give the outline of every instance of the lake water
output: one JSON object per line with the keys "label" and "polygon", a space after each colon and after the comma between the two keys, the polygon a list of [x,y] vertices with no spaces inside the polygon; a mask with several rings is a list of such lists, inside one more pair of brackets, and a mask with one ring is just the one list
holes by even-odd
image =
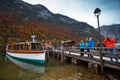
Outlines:
{"label": "lake water", "polygon": [[90,72],[87,67],[88,66],[76,65],[69,63],[67,63],[63,65],[59,62],[61,61],[55,58],[51,57],[50,58],[49,63],[45,64],[46,65],[41,65],[29,63],[16,60],[10,57],[6,57],[5,55],[1,54],[0,55],[0,80],[105,80],[105,79],[104,75],[97,74],[93,72]]}

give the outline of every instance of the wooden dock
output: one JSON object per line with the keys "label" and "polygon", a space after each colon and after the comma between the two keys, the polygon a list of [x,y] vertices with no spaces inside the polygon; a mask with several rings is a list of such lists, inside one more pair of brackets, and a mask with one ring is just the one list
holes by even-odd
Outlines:
{"label": "wooden dock", "polygon": [[[116,54],[114,55],[110,55],[107,51],[106,49],[108,48],[102,48],[102,55],[100,59],[100,48],[96,47],[88,50],[90,50],[90,52],[87,51],[88,47],[87,49],[85,48],[84,47],[84,52],[81,52],[81,49],[76,47],[57,47],[55,48],[50,51],[50,55],[55,56],[55,57],[60,59],[62,64],[63,64],[67,61],[69,61],[74,64],[80,64],[82,62],[87,62],[88,64],[88,68],[91,70],[95,71],[97,73],[103,72],[104,67],[112,68],[113,69],[120,70],[120,49],[118,48],[114,49],[116,50]],[[109,59],[110,56],[113,57],[114,62],[110,61],[110,57]],[[119,58],[118,61],[118,63],[114,61],[116,60],[114,59],[115,57]],[[81,54],[84,53],[84,55]],[[89,55],[91,56],[88,56]]]}

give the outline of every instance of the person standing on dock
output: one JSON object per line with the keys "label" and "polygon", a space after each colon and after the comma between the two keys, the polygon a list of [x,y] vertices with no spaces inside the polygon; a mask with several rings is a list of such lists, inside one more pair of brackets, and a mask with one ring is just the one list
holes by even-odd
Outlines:
{"label": "person standing on dock", "polygon": [[92,56],[91,52],[89,51],[91,50],[94,48],[94,41],[91,36],[88,41],[88,44],[89,52],[88,57],[91,58]]}
{"label": "person standing on dock", "polygon": [[94,48],[94,39],[93,41],[92,37],[90,37],[88,42],[88,46],[91,48]]}
{"label": "person standing on dock", "polygon": [[81,50],[81,57],[85,55],[84,54],[85,44],[83,40],[82,39],[79,45],[79,46]]}
{"label": "person standing on dock", "polygon": [[[103,42],[103,44],[105,44],[107,48],[109,54],[110,52],[111,56],[110,54],[110,59],[113,63],[112,55],[115,55],[116,53],[115,49],[114,48],[115,44],[114,46],[115,42],[115,39],[110,37],[110,35],[107,35]],[[118,57],[116,55],[115,59],[117,63],[118,61]]]}
{"label": "person standing on dock", "polygon": [[89,43],[88,44],[89,41],[87,37],[85,43],[85,47],[88,53],[89,52],[90,52],[88,47],[90,46],[88,45]]}

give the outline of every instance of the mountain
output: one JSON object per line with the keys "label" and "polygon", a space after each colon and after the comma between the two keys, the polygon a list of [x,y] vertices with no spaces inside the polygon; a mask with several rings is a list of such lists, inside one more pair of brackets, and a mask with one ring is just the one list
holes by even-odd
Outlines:
{"label": "mountain", "polygon": [[101,36],[102,34],[105,38],[106,35],[110,35],[110,36],[115,38],[116,40],[120,40],[120,24],[113,24],[111,25],[105,25],[101,26]]}
{"label": "mountain", "polygon": [[0,42],[0,44],[4,44],[12,40],[14,39],[12,38],[17,38],[17,40],[25,40],[29,39],[30,35],[34,35],[33,34],[37,35],[37,37],[40,41],[43,37],[44,38],[48,39],[53,40],[56,42],[66,39],[71,39],[79,41],[80,39],[84,39],[87,37],[94,37],[96,40],[98,36],[98,32],[93,27],[88,24],[84,22],[79,22],[64,15],[59,14],[55,14],[49,11],[45,6],[41,5],[40,4],[36,5],[29,4],[23,1],[19,0],[0,0],[0,29],[1,27],[0,34],[0,41],[4,41],[2,42]]}

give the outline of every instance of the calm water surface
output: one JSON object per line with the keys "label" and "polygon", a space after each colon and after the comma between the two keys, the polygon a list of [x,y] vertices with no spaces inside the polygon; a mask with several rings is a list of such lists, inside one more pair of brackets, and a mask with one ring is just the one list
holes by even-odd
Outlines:
{"label": "calm water surface", "polygon": [[87,68],[88,67],[77,65],[69,64],[67,63],[63,65],[60,64],[60,60],[56,59],[57,58],[50,57],[50,59],[49,63],[48,63],[44,65],[33,64],[20,61],[14,59],[9,57],[7,57],[4,55],[0,54],[0,80],[105,80],[105,77],[103,75],[97,74],[94,73],[89,71]]}

